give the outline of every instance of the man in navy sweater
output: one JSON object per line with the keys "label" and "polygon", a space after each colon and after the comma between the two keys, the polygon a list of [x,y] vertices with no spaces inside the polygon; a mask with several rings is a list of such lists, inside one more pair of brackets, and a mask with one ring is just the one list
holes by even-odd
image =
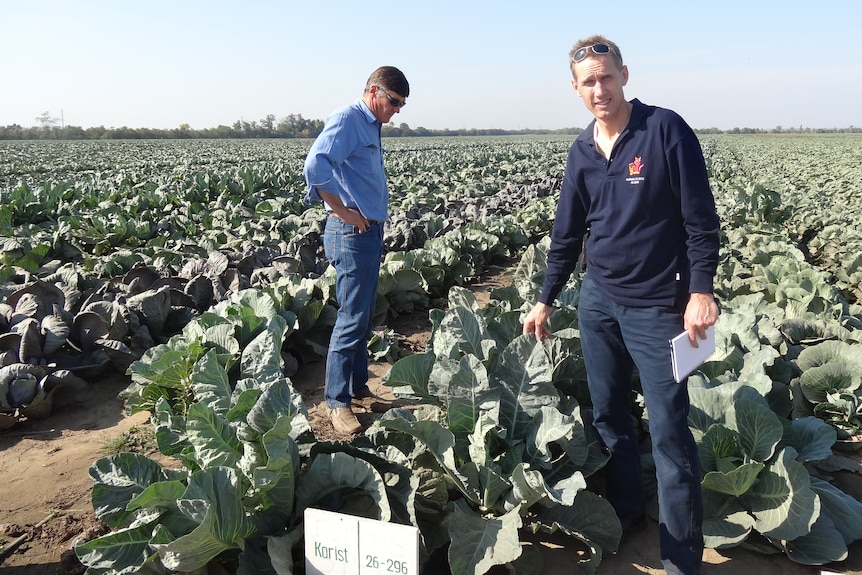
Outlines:
{"label": "man in navy sweater", "polygon": [[661,558],[668,574],[696,575],[700,570],[703,548],[700,473],[696,445],[687,424],[689,405],[686,381],[675,382],[668,341],[686,329],[694,346],[720,313],[713,295],[713,280],[718,264],[719,224],[702,151],[693,130],[674,112],[623,98],[629,72],[616,45],[602,36],[592,36],[576,43],[570,54],[573,87],[595,118],[570,149],[548,256],[547,273],[539,300],[526,317],[523,330],[541,339],[549,335],[546,325],[554,301],[576,267],[585,236],[586,264],[578,304],[579,329],[596,429],[610,455],[606,470],[606,495],[616,511],[625,532],[644,524],[645,508],[638,441],[631,415],[631,376],[636,366],[646,403],[658,488]]}

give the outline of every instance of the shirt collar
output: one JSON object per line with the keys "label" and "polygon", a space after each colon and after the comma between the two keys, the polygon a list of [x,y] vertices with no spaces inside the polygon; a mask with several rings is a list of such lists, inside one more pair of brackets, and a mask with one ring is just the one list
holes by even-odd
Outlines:
{"label": "shirt collar", "polygon": [[356,105],[365,115],[369,123],[375,123],[381,126],[381,124],[362,98],[358,98],[356,104]]}
{"label": "shirt collar", "polygon": [[[635,98],[630,101],[632,105],[632,109],[628,124],[627,125],[623,132],[627,131],[641,121],[641,116],[645,113],[646,106],[636,98]],[[579,135],[576,139],[593,145],[595,141],[594,137],[596,121],[594,118],[583,131]]]}
{"label": "shirt collar", "polygon": [[646,106],[636,98],[631,100],[632,105],[632,109],[629,121],[629,126],[634,126],[638,122],[640,122],[641,117],[645,114],[646,110]]}

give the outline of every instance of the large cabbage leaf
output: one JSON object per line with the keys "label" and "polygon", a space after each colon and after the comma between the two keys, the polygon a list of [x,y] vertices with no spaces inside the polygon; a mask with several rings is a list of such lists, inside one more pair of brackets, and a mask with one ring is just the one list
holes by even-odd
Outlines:
{"label": "large cabbage leaf", "polygon": [[159,463],[143,455],[131,453],[121,453],[99,459],[91,465],[89,473],[94,482],[92,493],[93,508],[97,518],[112,527],[122,527],[131,514],[128,508],[129,502],[141,493],[150,485],[171,478]]}
{"label": "large cabbage leaf", "polygon": [[193,571],[202,568],[224,551],[243,547],[245,538],[253,534],[257,528],[254,521],[247,515],[243,503],[236,471],[224,466],[198,471],[190,478],[188,487],[178,503],[179,507],[189,518],[201,522],[194,530],[168,543],[151,543],[166,568],[183,572]]}
{"label": "large cabbage leaf", "polygon": [[496,565],[504,565],[517,559],[522,553],[518,532],[522,524],[519,507],[501,516],[487,519],[478,514],[463,500],[455,500],[453,517],[449,524],[449,533],[451,541],[448,554],[450,568],[452,575],[473,575],[486,572]]}
{"label": "large cabbage leaf", "polygon": [[760,402],[744,399],[737,399],[728,414],[727,425],[738,433],[741,448],[748,460],[764,462],[770,459],[782,437],[784,429],[780,420],[765,404],[765,400]]}
{"label": "large cabbage leaf", "polygon": [[811,487],[809,474],[805,467],[796,460],[796,452],[791,448],[784,448],[776,456],[774,461],[760,474],[759,479],[750,492],[742,498],[755,517],[755,527],[760,533],[775,539],[791,540],[808,533],[820,514],[821,508],[820,501]]}

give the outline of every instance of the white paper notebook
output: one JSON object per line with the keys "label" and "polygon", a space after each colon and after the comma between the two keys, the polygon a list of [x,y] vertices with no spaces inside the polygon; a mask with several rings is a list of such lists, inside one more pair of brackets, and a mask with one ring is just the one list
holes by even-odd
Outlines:
{"label": "white paper notebook", "polygon": [[711,326],[706,329],[706,340],[698,339],[698,347],[694,349],[689,340],[687,330],[670,340],[672,361],[674,376],[676,381],[680,382],[705,361],[708,357],[714,353],[716,348],[714,326]]}

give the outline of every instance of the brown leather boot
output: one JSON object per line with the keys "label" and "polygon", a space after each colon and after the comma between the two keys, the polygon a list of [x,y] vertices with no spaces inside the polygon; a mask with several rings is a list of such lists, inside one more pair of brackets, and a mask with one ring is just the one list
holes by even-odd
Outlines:
{"label": "brown leather boot", "polygon": [[360,433],[363,429],[350,407],[339,407],[337,408],[328,408],[330,419],[335,431],[345,434],[353,434]]}

